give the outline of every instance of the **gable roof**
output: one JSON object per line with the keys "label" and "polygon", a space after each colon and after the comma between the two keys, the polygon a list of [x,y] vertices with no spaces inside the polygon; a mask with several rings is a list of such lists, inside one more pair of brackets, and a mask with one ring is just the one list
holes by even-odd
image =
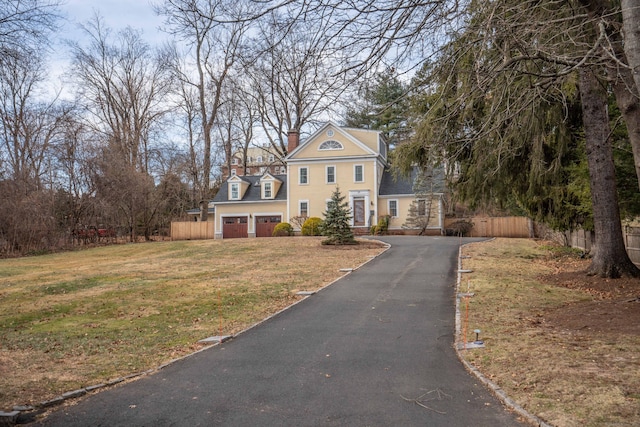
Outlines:
{"label": "gable roof", "polygon": [[[399,176],[396,178],[392,172],[388,169],[384,170],[379,190],[379,196],[406,195],[413,195],[413,183],[418,173],[418,168],[414,168],[410,178]],[[442,167],[434,169],[433,190],[434,193],[445,193],[445,187],[444,171]]]}
{"label": "gable roof", "polygon": [[287,201],[287,191],[286,189],[287,175],[274,175],[270,174],[268,175],[283,182],[278,191],[278,192],[273,199],[261,199],[261,187],[260,182],[264,175],[262,176],[236,176],[237,178],[250,184],[241,200],[229,200],[228,188],[227,181],[234,179],[232,177],[225,181],[221,186],[218,192],[212,200],[213,203],[231,203],[254,202],[258,202],[262,201],[266,202],[279,201]]}
{"label": "gable roof", "polygon": [[[295,160],[295,156],[305,149],[309,144],[313,142],[324,132],[329,128],[336,132],[340,133],[343,137],[361,149],[365,155],[374,156],[378,154],[358,139],[344,128],[339,126],[333,122],[328,121],[302,142],[291,152],[285,157],[285,161]],[[374,132],[381,134],[379,131],[369,131]]]}

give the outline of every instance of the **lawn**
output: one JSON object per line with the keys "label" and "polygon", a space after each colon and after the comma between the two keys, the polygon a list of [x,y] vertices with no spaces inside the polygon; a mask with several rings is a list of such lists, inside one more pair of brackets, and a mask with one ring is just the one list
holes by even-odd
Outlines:
{"label": "lawn", "polygon": [[[474,243],[463,248],[463,269],[473,270],[463,275],[461,291],[475,293],[469,302],[468,341],[475,340],[472,330],[479,329],[486,348],[463,351],[464,357],[529,412],[558,427],[640,426],[640,297],[640,279],[606,279],[586,276],[585,271],[590,260],[581,258],[579,252],[541,242],[525,239],[497,239],[490,242]],[[466,317],[464,300],[460,317]]]}
{"label": "lawn", "polygon": [[[233,335],[302,298],[296,292],[319,289],[344,274],[340,269],[357,267],[384,249],[373,241],[350,247],[321,246],[320,238],[286,238],[192,241],[119,245],[67,253],[0,261],[0,410],[10,410],[14,405],[37,404],[66,392],[152,369],[203,347],[196,341],[214,335]],[[464,357],[528,411],[557,427],[590,426],[631,426],[640,425],[640,279],[607,280],[584,275],[589,260],[580,258],[579,253],[544,242],[525,239],[497,239],[463,246],[462,268],[473,272],[464,274],[460,291],[475,293],[470,299],[467,327],[469,341],[474,339],[473,329],[480,329],[485,348],[462,351]]]}
{"label": "lawn", "polygon": [[15,405],[37,404],[76,389],[107,382],[113,379],[148,370],[201,348],[197,341],[213,335],[233,335],[300,299],[298,291],[317,290],[343,275],[340,269],[357,267],[382,251],[384,246],[369,242],[347,247],[323,246],[320,238],[294,238],[187,241],[118,245],[33,257],[0,260],[0,410],[9,411]]}

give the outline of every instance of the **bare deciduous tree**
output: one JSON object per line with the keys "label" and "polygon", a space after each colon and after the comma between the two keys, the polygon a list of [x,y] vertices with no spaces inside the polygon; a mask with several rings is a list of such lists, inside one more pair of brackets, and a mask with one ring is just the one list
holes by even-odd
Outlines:
{"label": "bare deciduous tree", "polygon": [[138,222],[142,223],[146,239],[150,236],[150,223],[156,209],[150,198],[154,184],[151,177],[152,143],[155,128],[160,126],[161,120],[168,110],[167,98],[171,87],[165,59],[154,52],[143,39],[140,32],[128,27],[123,30],[114,38],[100,17],[96,17],[83,28],[90,41],[87,47],[72,43],[73,62],[71,72],[77,84],[79,102],[87,112],[86,125],[92,128],[101,144],[97,170],[103,174],[96,176],[100,196],[108,200],[123,213],[128,226],[131,240],[135,242]]}
{"label": "bare deciduous tree", "polygon": [[[248,25],[240,18],[242,11],[237,9],[241,4],[227,0],[165,0],[156,10],[165,17],[168,31],[187,43],[188,49],[189,61],[181,62],[182,53],[174,52],[174,77],[184,85],[194,88],[198,109],[198,121],[202,129],[200,134],[203,142],[202,172],[200,176],[201,200],[208,200],[211,184],[213,145],[213,130],[221,103],[223,86],[231,69],[236,63],[241,52],[243,39]],[[207,203],[201,203],[201,220],[207,220]],[[192,95],[190,89],[181,93]]]}
{"label": "bare deciduous tree", "polygon": [[39,94],[38,89],[43,82],[44,69],[39,57],[31,52],[25,52],[7,57],[0,64],[0,153],[10,173],[10,177],[22,190],[25,195],[42,189],[41,177],[46,172],[46,162],[52,142],[60,130],[60,123],[65,113],[56,107],[54,103],[45,104],[38,99]]}
{"label": "bare deciduous tree", "polygon": [[287,19],[277,12],[268,16],[266,22],[261,22],[260,31],[254,42],[254,51],[247,66],[247,74],[251,79],[251,91],[256,100],[262,128],[278,157],[283,158],[287,155],[287,132],[291,129],[301,130],[306,125],[313,125],[337,115],[339,97],[346,91],[353,76],[345,65],[349,60],[351,50],[343,45],[341,49],[336,49],[333,38],[335,29],[331,21],[321,15],[306,21],[293,21],[283,30],[283,23]]}
{"label": "bare deciduous tree", "polygon": [[166,99],[170,86],[164,58],[155,55],[147,43],[143,40],[140,32],[129,27],[119,32],[115,40],[111,40],[111,30],[105,26],[101,18],[97,16],[85,26],[84,30],[90,41],[88,46],[84,47],[76,43],[72,44],[73,62],[71,72],[77,84],[79,98],[91,116],[88,123],[94,126],[96,131],[102,134],[106,143],[118,150],[122,156],[122,160],[135,169],[148,172],[149,168],[149,151],[150,137],[153,127],[158,125],[160,118],[167,112]]}
{"label": "bare deciduous tree", "polygon": [[59,0],[5,0],[0,3],[0,62],[9,57],[33,48],[39,48],[50,43],[47,38],[56,29],[59,18],[59,7],[63,2]]}

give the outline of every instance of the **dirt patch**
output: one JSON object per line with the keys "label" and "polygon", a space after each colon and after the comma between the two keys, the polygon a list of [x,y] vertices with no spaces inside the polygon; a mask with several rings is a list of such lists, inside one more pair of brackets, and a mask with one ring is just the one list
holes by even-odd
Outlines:
{"label": "dirt patch", "polygon": [[592,301],[569,304],[560,308],[550,310],[544,314],[544,321],[550,326],[586,335],[591,333],[606,334],[609,339],[625,335],[631,335],[640,336],[640,279],[633,278],[606,279],[596,276],[586,276],[586,270],[590,262],[586,259],[579,260],[568,258],[563,258],[552,262],[556,268],[556,273],[541,276],[540,280],[544,283],[584,292],[592,297]]}

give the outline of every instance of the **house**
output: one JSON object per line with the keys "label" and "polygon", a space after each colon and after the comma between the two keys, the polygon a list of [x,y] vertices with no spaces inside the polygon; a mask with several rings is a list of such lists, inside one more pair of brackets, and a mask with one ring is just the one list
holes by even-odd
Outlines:
{"label": "house", "polygon": [[420,207],[413,212],[429,216],[428,231],[435,234],[441,234],[444,226],[443,197],[443,185],[433,186],[428,203],[416,199],[412,189],[412,180],[395,179],[388,170],[387,145],[381,132],[341,127],[329,121],[300,144],[298,131],[290,131],[288,137],[288,154],[285,160],[287,174],[274,174],[266,172],[260,176],[247,176],[233,175],[223,183],[221,189],[212,201],[215,211],[215,238],[270,236],[276,224],[283,221],[293,224],[306,217],[322,217],[332,193],[337,186],[351,208],[351,224],[357,234],[368,234],[371,226],[376,224],[380,217],[389,216],[389,232],[411,232],[404,228],[412,203]]}
{"label": "house", "polygon": [[228,167],[226,164],[221,167],[223,179],[236,175],[246,176],[251,175],[261,175],[265,173],[276,174],[286,174],[286,166],[282,159],[269,148],[271,147],[256,146],[247,148],[246,153],[246,163],[244,158],[245,154],[241,151],[235,152],[231,158],[231,170],[230,175],[227,171]]}

